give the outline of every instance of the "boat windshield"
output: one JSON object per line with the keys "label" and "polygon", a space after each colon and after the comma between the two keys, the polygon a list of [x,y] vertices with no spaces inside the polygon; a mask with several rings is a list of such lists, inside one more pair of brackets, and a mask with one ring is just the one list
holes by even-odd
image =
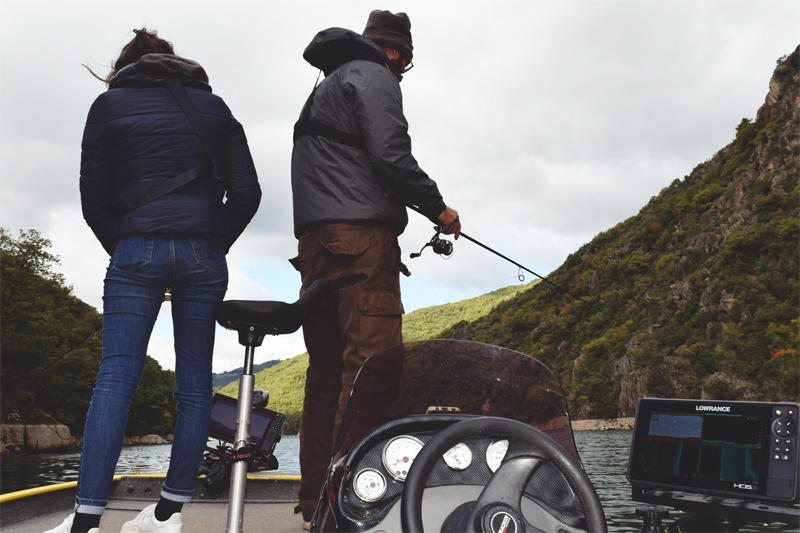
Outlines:
{"label": "boat windshield", "polygon": [[546,433],[579,460],[571,430],[566,399],[561,386],[551,371],[539,361],[527,355],[497,346],[458,340],[426,340],[397,345],[377,353],[366,360],[356,378],[334,451],[334,463],[347,454],[360,437],[379,424],[413,415],[423,415],[427,412],[438,412],[501,417],[520,421]]}

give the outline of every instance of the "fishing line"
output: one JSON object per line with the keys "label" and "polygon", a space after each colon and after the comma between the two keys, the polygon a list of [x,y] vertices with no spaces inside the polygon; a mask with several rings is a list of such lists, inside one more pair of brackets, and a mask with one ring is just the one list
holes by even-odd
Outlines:
{"label": "fishing line", "polygon": [[[461,232],[460,236],[496,255],[515,265],[522,271],[526,271],[532,274],[561,291],[577,299],[601,313],[616,321],[615,318],[604,311],[598,308],[581,297],[574,294],[570,291],[562,287],[513,260],[480,242],[466,234]],[[522,281],[524,280],[524,275],[520,274]]]}
{"label": "fishing line", "polygon": [[[87,341],[93,340],[98,332],[102,330],[102,326],[101,326],[90,333],[75,345],[45,368],[38,374],[26,382],[25,385],[29,384],[34,380],[38,378],[62,360],[68,355]],[[18,382],[22,380],[17,378]]]}
{"label": "fishing line", "polygon": [[[526,271],[559,290],[586,304],[595,310],[607,316],[616,322],[618,321],[611,315],[582,298],[522,265],[466,234],[461,231],[460,236],[511,263],[519,268],[518,278],[524,282],[524,275],[521,271]],[[441,230],[437,225],[437,232],[428,244],[422,247],[431,246],[436,253],[443,254],[438,250],[449,251],[447,255],[451,255],[454,251],[451,243],[438,238]],[[414,206],[407,206],[418,213],[422,214],[420,210]],[[423,253],[421,249],[419,254],[411,254],[412,258],[417,257]]]}
{"label": "fishing line", "polygon": [[[505,279],[506,273],[495,270],[491,268],[488,268],[480,264],[459,260],[461,259],[453,259],[453,261],[471,268],[484,270],[486,272],[492,273],[497,275]],[[448,258],[442,258],[445,260],[451,260],[452,256]],[[524,276],[520,281],[524,282]]]}

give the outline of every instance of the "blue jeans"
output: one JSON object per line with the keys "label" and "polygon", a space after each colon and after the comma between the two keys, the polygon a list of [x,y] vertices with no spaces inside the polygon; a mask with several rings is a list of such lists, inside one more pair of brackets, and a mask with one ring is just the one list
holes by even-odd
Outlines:
{"label": "blue jeans", "polygon": [[215,305],[223,299],[227,289],[228,273],[224,251],[215,252],[209,237],[182,235],[136,234],[122,237],[117,245],[104,281],[103,342],[101,366],[86,420],[76,500],[76,511],[88,514],[102,514],[106,505],[116,465],[123,445],[129,407],[143,372],[149,340],[167,287],[171,285],[171,302],[175,343],[178,410],[169,468],[162,489],[162,497],[186,503],[191,499],[208,436],[212,394],[212,356],[215,332]]}

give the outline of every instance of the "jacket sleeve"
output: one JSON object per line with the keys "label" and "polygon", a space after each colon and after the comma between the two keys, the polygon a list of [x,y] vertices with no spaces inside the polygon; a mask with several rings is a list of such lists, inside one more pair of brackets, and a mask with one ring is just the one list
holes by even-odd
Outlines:
{"label": "jacket sleeve", "polygon": [[82,142],[80,177],[80,189],[82,209],[84,218],[106,251],[111,255],[114,243],[109,238],[110,214],[116,191],[115,174],[110,141],[106,136],[103,97],[103,94],[95,100],[90,109],[84,131]]}
{"label": "jacket sleeve", "polygon": [[372,76],[364,77],[355,77],[350,85],[353,110],[363,136],[367,153],[377,171],[391,191],[397,195],[405,204],[418,206],[424,215],[433,220],[444,210],[446,206],[436,184],[419,166],[411,151],[411,141],[408,131],[408,124],[404,115],[402,105],[402,95],[397,81],[388,70],[381,70]]}
{"label": "jacket sleeve", "polygon": [[230,249],[235,240],[239,237],[255,214],[259,206],[262,194],[256,172],[243,127],[239,122],[233,119],[229,127],[225,161],[226,195],[225,210],[229,220],[231,235],[226,247]]}

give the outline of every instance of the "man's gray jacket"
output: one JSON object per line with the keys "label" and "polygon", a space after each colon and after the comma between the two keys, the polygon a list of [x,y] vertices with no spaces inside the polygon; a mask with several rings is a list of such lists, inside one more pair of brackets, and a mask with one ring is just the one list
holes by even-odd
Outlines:
{"label": "man's gray jacket", "polygon": [[[403,114],[400,76],[392,71],[386,53],[370,40],[354,32],[340,28],[332,28],[317,34],[304,53],[304,58],[325,73],[325,77],[306,103],[296,130],[291,170],[294,214],[294,232],[298,238],[307,227],[322,223],[358,221],[381,221],[390,223],[398,236],[405,230],[408,220],[405,204],[417,206],[432,221],[445,210],[446,206],[435,182],[420,168],[412,154],[407,122]],[[302,132],[302,124],[307,120],[359,138],[363,143],[361,148],[335,141],[331,137]]]}

